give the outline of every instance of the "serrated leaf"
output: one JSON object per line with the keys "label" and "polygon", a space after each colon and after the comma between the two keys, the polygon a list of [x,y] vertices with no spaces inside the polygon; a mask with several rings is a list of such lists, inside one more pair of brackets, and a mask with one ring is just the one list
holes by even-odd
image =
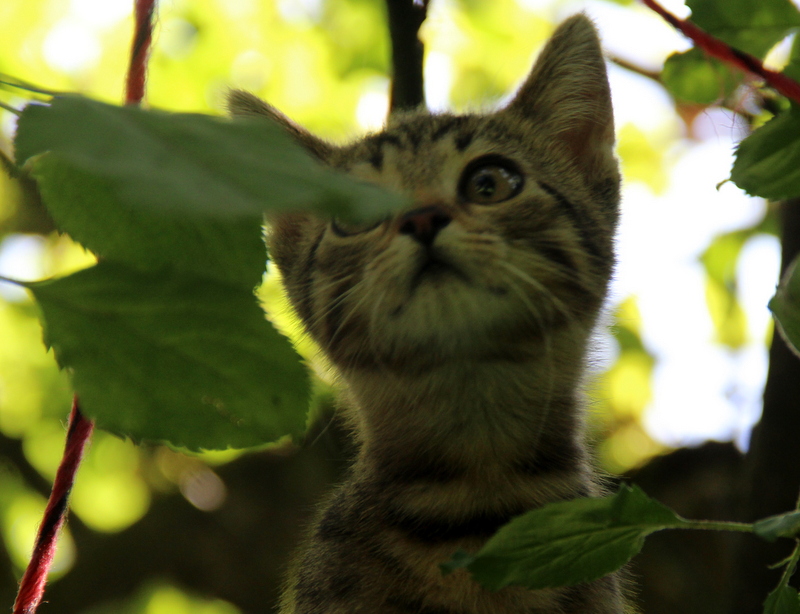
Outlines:
{"label": "serrated leaf", "polygon": [[769,541],[774,541],[779,538],[793,538],[800,537],[800,511],[794,511],[769,517],[756,522],[753,526],[753,532],[759,536]]}
{"label": "serrated leaf", "polygon": [[736,153],[736,157],[731,173],[731,179],[736,185],[750,194],[774,200],[781,200],[800,196],[800,110],[793,107],[791,111],[778,115],[741,142]]}
{"label": "serrated leaf", "polygon": [[[32,104],[25,108],[19,120],[15,144],[17,162],[22,163],[48,151],[70,168],[102,181],[112,199],[124,207],[149,208],[160,213],[171,211],[224,218],[260,216],[264,210],[312,209],[326,213],[362,218],[378,217],[398,208],[402,201],[399,196],[349,178],[317,163],[275,123],[265,118],[242,118],[230,120],[205,115],[144,110],[135,106],[116,106],[75,95],[54,98],[50,105]],[[40,162],[34,159],[31,163],[36,177]]]}
{"label": "serrated leaf", "polygon": [[46,343],[54,350],[60,366],[68,370],[85,413],[97,421],[99,427],[136,440],[165,441],[192,449],[220,449],[258,445],[303,431],[308,397],[307,373],[290,344],[266,320],[250,291],[208,278],[183,276],[172,272],[141,272],[122,265],[105,262],[61,279],[27,284],[39,303],[43,316]]}
{"label": "serrated leaf", "polygon": [[687,4],[692,11],[691,20],[703,29],[736,48],[761,58],[779,41],[783,39],[793,27],[800,26],[800,13],[790,0],[687,0]]}
{"label": "serrated leaf", "polygon": [[720,61],[706,56],[700,49],[694,48],[686,52],[673,54],[666,59],[661,76],[662,82],[671,94],[678,99],[699,104],[708,105],[723,99],[733,92],[741,80],[741,74],[733,71],[726,65]]}
{"label": "serrated leaf", "polygon": [[780,586],[772,591],[767,598],[764,605],[764,614],[800,614],[800,598],[797,591],[793,588],[789,586]]}
{"label": "serrated leaf", "polygon": [[769,301],[769,307],[777,323],[779,332],[790,349],[800,357],[800,268],[798,264],[800,258],[795,258],[786,269],[775,296]]}
{"label": "serrated leaf", "polygon": [[446,573],[465,566],[480,583],[493,591],[512,584],[537,589],[579,583],[599,578],[618,569],[639,552],[647,535],[661,529],[680,526],[687,523],[668,508],[648,497],[638,487],[623,486],[616,495],[598,498],[585,498],[551,504],[518,517],[500,529],[478,553],[472,556],[461,553],[442,567]]}

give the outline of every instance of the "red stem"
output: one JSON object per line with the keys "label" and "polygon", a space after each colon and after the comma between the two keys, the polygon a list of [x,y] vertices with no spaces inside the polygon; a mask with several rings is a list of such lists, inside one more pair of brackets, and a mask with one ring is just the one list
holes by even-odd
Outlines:
{"label": "red stem", "polygon": [[76,395],[72,405],[64,454],[56,476],[37,536],[31,560],[23,576],[14,606],[13,614],[33,614],[41,601],[47,578],[55,553],[57,537],[66,517],[68,500],[75,478],[76,473],[93,430],[93,423],[81,414]]}
{"label": "red stem", "polygon": [[132,44],[129,66],[126,83],[125,104],[139,105],[144,98],[145,88],[147,63],[152,37],[153,18],[155,10],[155,0],[135,0],[134,10],[135,14],[135,33]]}
{"label": "red stem", "polygon": [[[94,428],[94,424],[80,413],[78,398],[74,395],[64,453],[52,489],[37,536],[32,556],[21,581],[12,614],[35,614],[44,594],[47,576],[55,554],[57,537],[65,522],[68,509],[68,499],[82,458]],[[152,37],[152,25],[155,8],[155,0],[135,0],[135,31],[126,83],[125,104],[139,105],[144,97],[148,56]]]}
{"label": "red stem", "polygon": [[690,39],[707,54],[742,70],[757,75],[777,91],[800,105],[800,83],[781,73],[765,68],[758,58],[734,48],[706,32],[688,20],[682,20],[669,12],[661,6],[654,0],[642,0],[645,5],[657,13],[664,19]]}

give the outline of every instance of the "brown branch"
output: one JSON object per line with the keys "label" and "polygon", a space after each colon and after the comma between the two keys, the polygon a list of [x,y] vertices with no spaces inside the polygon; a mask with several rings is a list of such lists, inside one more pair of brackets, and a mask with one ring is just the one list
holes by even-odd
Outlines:
{"label": "brown branch", "polygon": [[[800,464],[797,457],[798,443],[800,439],[800,399],[797,394],[797,383],[800,379],[800,361],[788,348],[780,335],[776,333],[773,337],[769,357],[769,369],[764,395],[764,406],[761,420],[752,433],[750,447],[745,459],[741,520],[751,521],[794,509],[800,485]],[[760,540],[742,539],[738,553],[737,574],[729,585],[733,587],[730,613],[743,614],[759,612],[767,593],[777,585],[781,570],[771,570],[767,568],[789,554],[791,543],[782,541],[771,544]],[[800,199],[782,202],[779,207],[781,230],[781,276],[800,251]]]}
{"label": "brown branch", "polygon": [[[680,100],[672,95],[664,84],[661,72],[650,70],[614,55],[607,55],[608,61],[624,69],[646,78],[664,87],[672,97],[678,114],[691,130],[691,124],[698,113],[709,105]],[[752,125],[755,116],[743,108],[739,101],[735,99],[726,99],[713,103],[713,105],[733,112],[744,118],[748,125]],[[762,96],[762,101],[767,102],[767,98]]]}
{"label": "brown branch", "polygon": [[607,54],[607,57],[610,62],[629,71],[654,81],[662,85],[661,72],[650,70],[635,64],[618,56]]}
{"label": "brown branch", "polygon": [[424,103],[423,70],[424,47],[418,36],[419,30],[427,15],[427,0],[419,3],[408,0],[386,0],[392,51],[392,81],[390,101],[390,112],[415,108]]}

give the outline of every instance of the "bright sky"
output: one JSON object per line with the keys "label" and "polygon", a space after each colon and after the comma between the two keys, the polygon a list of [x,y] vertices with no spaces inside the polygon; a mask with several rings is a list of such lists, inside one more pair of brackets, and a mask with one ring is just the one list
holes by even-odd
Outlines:
{"label": "bright sky", "polygon": [[[617,299],[637,294],[643,321],[644,342],[658,359],[654,384],[655,400],[646,412],[645,426],[653,437],[672,446],[710,439],[731,440],[746,446],[747,432],[760,413],[760,398],[767,364],[764,340],[770,318],[766,305],[774,290],[779,260],[778,241],[761,237],[746,245],[740,268],[741,300],[747,312],[750,342],[745,349],[734,353],[712,344],[713,330],[705,305],[704,274],[697,257],[718,233],[749,226],[763,214],[764,202],[746,196],[728,182],[718,191],[715,186],[729,176],[734,146],[742,136],[730,112],[713,111],[698,120],[701,142],[680,138],[666,156],[673,162],[668,189],[658,197],[640,183],[624,186],[623,213],[618,244],[619,264],[612,294]],[[623,7],[601,0],[558,2],[543,0],[517,0],[535,10],[550,9],[555,22],[582,9],[589,13],[599,26],[607,50],[649,68],[658,68],[668,53],[688,48],[688,42],[643,6]],[[121,20],[130,12],[131,0],[69,0],[69,11],[45,38],[43,52],[51,66],[70,72],[90,67],[102,53],[97,33]],[[675,121],[671,101],[660,87],[613,65],[609,67],[618,127],[632,122],[648,133],[678,134],[683,128]],[[25,279],[40,278],[41,239],[14,236],[0,245],[0,275]],[[434,49],[426,55],[427,100],[434,109],[447,108],[451,81],[450,59]],[[357,108],[357,120],[366,129],[380,126],[387,107],[388,81],[379,78],[368,86]],[[320,0],[280,0],[281,11],[288,16],[313,13],[320,9]],[[682,17],[689,13],[679,0],[663,0],[662,5]],[[0,283],[0,292],[10,299],[19,299],[17,290]]]}
{"label": "bright sky", "polygon": [[[764,214],[763,200],[749,197],[728,182],[717,191],[716,185],[729,177],[735,144],[743,137],[731,113],[719,109],[699,118],[696,128],[703,141],[679,140],[668,156],[675,159],[666,193],[656,196],[640,183],[624,186],[623,213],[618,244],[619,265],[612,293],[620,299],[635,293],[642,314],[644,342],[658,359],[654,380],[654,401],[645,414],[645,427],[654,438],[671,445],[698,443],[706,439],[733,440],[746,447],[749,431],[760,415],[762,389],[767,367],[767,353],[764,341],[771,318],[766,304],[774,293],[779,268],[779,245],[776,239],[760,237],[747,244],[740,261],[740,297],[747,314],[750,341],[742,351],[732,352],[712,343],[713,327],[705,306],[705,276],[698,258],[717,234],[753,225]],[[618,56],[657,67],[667,54],[687,47],[686,41],[647,9],[632,10],[601,1],[575,2],[596,20],[607,49]],[[630,121],[647,130],[682,128],[668,125],[672,105],[660,87],[613,65],[609,70],[618,127]],[[681,2],[661,2],[676,14],[688,14]]]}

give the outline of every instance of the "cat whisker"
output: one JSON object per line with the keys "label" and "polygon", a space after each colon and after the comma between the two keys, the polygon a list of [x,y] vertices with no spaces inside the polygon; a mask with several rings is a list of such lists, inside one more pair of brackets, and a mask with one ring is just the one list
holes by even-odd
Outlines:
{"label": "cat whisker", "polygon": [[[348,310],[345,316],[338,324],[335,330],[328,340],[329,345],[333,346],[335,343],[340,333],[358,312],[363,305],[371,299],[370,293],[364,291],[361,296]],[[360,281],[348,291],[348,296],[354,292],[356,288],[358,288],[362,285],[363,281]]]}
{"label": "cat whisker", "polygon": [[[333,310],[337,308],[354,293],[362,282],[360,281],[355,284],[340,294],[335,299],[331,300],[326,304],[324,309],[317,313],[314,313],[312,318],[309,323],[309,327],[313,329],[328,316]],[[335,280],[329,281],[315,289],[315,293],[320,295],[325,294],[334,286],[338,286],[355,276],[352,274],[347,276],[339,278]]]}
{"label": "cat whisker", "polygon": [[526,283],[536,290],[538,294],[547,299],[558,312],[568,321],[572,321],[574,318],[563,302],[559,299],[541,283],[512,264],[503,260],[498,260],[497,263],[510,273]]}

